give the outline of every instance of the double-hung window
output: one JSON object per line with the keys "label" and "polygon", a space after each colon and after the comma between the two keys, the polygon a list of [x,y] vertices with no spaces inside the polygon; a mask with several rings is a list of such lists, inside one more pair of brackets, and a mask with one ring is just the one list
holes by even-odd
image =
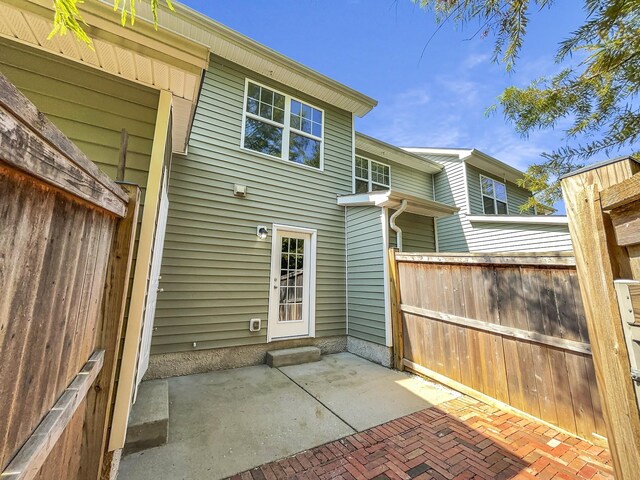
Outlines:
{"label": "double-hung window", "polygon": [[508,214],[507,207],[507,193],[505,184],[485,176],[481,175],[480,176],[484,214]]}
{"label": "double-hung window", "polygon": [[242,146],[247,149],[267,155],[318,169],[322,169],[323,143],[323,132],[324,114],[322,110],[271,89],[247,80],[247,86],[244,119]]}
{"label": "double-hung window", "polygon": [[360,157],[356,157],[355,162],[355,193],[363,193],[371,191],[390,190],[390,167],[387,165]]}

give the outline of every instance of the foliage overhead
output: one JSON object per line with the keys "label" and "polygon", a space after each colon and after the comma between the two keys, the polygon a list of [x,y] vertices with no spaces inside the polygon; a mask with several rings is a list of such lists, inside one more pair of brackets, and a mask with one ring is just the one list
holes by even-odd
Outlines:
{"label": "foliage overhead", "polygon": [[[74,34],[76,38],[87,45],[92,48],[92,41],[83,28],[88,25],[85,23],[79,10],[79,5],[83,4],[85,0],[54,0],[54,26],[48,37],[50,39],[57,34],[64,35],[70,32]],[[136,17],[136,2],[141,0],[113,0],[114,4],[114,12],[120,11],[120,18],[122,26],[126,26],[128,20],[133,27]],[[151,9],[153,14],[154,26],[157,31],[158,23],[158,18],[159,0],[150,0]],[[168,7],[171,11],[175,11],[170,0],[165,0]]]}
{"label": "foliage overhead", "polygon": [[[640,139],[640,104],[638,97],[640,86],[640,0],[583,0],[586,21],[560,43],[555,56],[557,64],[568,65],[555,75],[534,80],[525,88],[509,87],[497,99],[506,120],[513,124],[517,132],[525,138],[533,131],[562,127],[566,144],[548,153],[543,153],[540,162],[529,167],[520,184],[534,192],[537,197],[522,207],[525,210],[541,204],[552,204],[561,197],[558,177],[578,168],[587,160],[597,155],[607,155],[622,148],[631,146]],[[504,64],[509,72],[516,64],[532,13],[553,7],[553,0],[412,0],[425,8],[435,12],[436,19],[440,24],[450,21],[466,26],[473,21],[479,21],[479,27],[473,35],[494,36],[493,60]]]}

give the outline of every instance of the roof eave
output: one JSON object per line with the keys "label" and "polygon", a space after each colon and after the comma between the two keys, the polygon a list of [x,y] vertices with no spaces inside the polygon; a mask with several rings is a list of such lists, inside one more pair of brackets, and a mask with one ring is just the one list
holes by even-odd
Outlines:
{"label": "roof eave", "polygon": [[393,190],[386,190],[388,191],[370,192],[362,194],[354,194],[338,196],[337,203],[342,206],[374,206],[384,208],[398,209],[404,199],[408,204],[406,212],[436,218],[440,218],[452,215],[458,212],[460,208],[439,202],[425,199]]}
{"label": "roof eave", "polygon": [[[325,100],[318,92],[308,92],[303,89],[301,91],[362,117],[370,111],[377,105],[377,101],[298,62],[224,25],[185,5],[173,2],[175,11],[170,11],[163,6],[158,13],[158,20],[161,27],[185,36],[185,33],[179,31],[180,21],[202,30],[196,33],[201,37],[203,32],[208,32],[219,40],[253,54],[267,62],[296,74],[316,87],[329,90],[337,93],[345,99],[343,105]],[[229,58],[216,49],[213,45],[209,44],[212,53],[233,62],[255,71],[257,66],[251,64],[249,59],[250,55],[240,55],[236,58]],[[143,2],[138,9],[138,15],[151,19],[149,5]],[[257,72],[278,80],[276,73],[273,69],[269,71],[269,66],[262,64],[264,72]],[[189,30],[190,35],[194,35],[193,27],[184,31]],[[207,43],[203,38],[198,40]]]}
{"label": "roof eave", "polygon": [[390,161],[402,164],[412,168],[432,174],[442,171],[444,167],[436,162],[387,143],[356,131],[356,148],[366,153],[372,154]]}

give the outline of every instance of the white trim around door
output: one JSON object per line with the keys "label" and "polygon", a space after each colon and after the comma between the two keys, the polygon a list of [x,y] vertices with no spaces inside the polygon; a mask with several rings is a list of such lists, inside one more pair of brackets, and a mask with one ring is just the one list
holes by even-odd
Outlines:
{"label": "white trim around door", "polygon": [[315,337],[316,269],[317,243],[317,230],[292,226],[273,224],[272,229],[272,243],[271,266],[269,282],[269,309],[267,331],[267,342],[271,341],[305,337]]}

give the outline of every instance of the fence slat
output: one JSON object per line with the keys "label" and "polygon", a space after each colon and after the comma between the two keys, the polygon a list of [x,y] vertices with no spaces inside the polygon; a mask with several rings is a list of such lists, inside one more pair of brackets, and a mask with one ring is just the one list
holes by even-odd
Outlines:
{"label": "fence slat", "polygon": [[429,318],[456,325],[472,328],[478,330],[499,334],[503,336],[525,340],[532,342],[556,347],[575,352],[591,355],[591,348],[589,344],[555,337],[517,328],[499,325],[435,311],[401,304],[399,309],[403,312]]}
{"label": "fence slat", "polygon": [[48,144],[43,142],[37,135],[5,110],[0,107],[0,160],[45,182],[56,187],[77,199],[81,199],[121,217],[125,214],[125,204],[120,196],[107,189],[93,177],[57,150]]}
{"label": "fence slat", "polygon": [[30,480],[35,478],[51,451],[69,423],[77,409],[84,400],[88,391],[102,368],[104,357],[104,350],[95,352],[58,400],[53,407],[9,464],[0,476],[1,480]]}
{"label": "fence slat", "polygon": [[428,254],[396,253],[396,260],[400,262],[418,262],[436,264],[486,265],[525,266],[525,265],[538,266],[563,267],[575,267],[575,259],[570,253],[544,254],[513,253],[505,254],[451,253]]}
{"label": "fence slat", "polygon": [[0,104],[22,123],[51,145],[55,146],[63,155],[70,159],[81,169],[101,184],[102,188],[111,192],[123,202],[127,200],[126,194],[103,172],[72,142],[44,115],[23,95],[19,91],[5,76],[0,73]]}
{"label": "fence slat", "polygon": [[584,335],[586,324],[581,302],[575,296],[577,280],[573,259],[566,255],[504,255],[492,256],[468,254],[398,254],[396,258],[401,302],[399,309],[402,320],[404,350],[402,364],[413,371],[432,372],[439,378],[444,378],[478,394],[505,403],[522,412],[557,426],[583,438],[602,444],[604,432],[600,406],[594,399],[593,365],[590,346]]}

